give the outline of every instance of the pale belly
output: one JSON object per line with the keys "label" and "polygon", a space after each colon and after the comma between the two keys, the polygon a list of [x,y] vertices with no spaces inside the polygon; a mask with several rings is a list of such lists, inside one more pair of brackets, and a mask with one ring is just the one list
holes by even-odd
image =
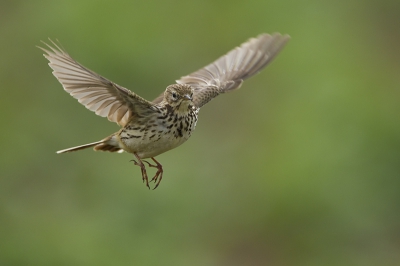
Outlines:
{"label": "pale belly", "polygon": [[146,128],[146,124],[138,127],[129,126],[121,130],[117,136],[118,141],[121,148],[128,152],[137,154],[142,159],[153,157],[177,147],[189,139],[196,126],[197,119],[182,118],[178,117],[178,122],[169,127],[165,124],[159,124],[149,129]]}
{"label": "pale belly", "polygon": [[176,138],[174,135],[161,134],[160,138],[154,138],[150,139],[147,137],[143,138],[135,138],[123,139],[122,142],[125,145],[124,150],[125,150],[131,153],[136,153],[139,157],[143,159],[147,158],[154,157],[169,150],[173,149],[177,147],[186,141],[190,136]]}

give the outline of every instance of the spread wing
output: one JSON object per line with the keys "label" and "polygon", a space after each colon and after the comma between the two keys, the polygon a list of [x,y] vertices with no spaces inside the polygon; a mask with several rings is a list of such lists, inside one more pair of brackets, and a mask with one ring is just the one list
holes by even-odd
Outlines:
{"label": "spread wing", "polygon": [[[201,69],[181,78],[175,82],[182,84],[190,84],[194,90],[193,100],[194,104],[199,108],[220,94],[238,89],[244,80],[256,74],[272,61],[274,57],[278,54],[290,38],[288,35],[283,35],[276,33],[271,35],[267,34],[261,34],[256,38],[252,38],[238,47],[232,50],[212,63]],[[159,103],[162,99],[162,94],[152,102]]]}
{"label": "spread wing", "polygon": [[115,122],[122,126],[126,124],[133,115],[145,112],[151,112],[151,108],[154,104],[146,100],[127,89],[118,85],[88,69],[73,59],[66,51],[50,40],[53,46],[43,42],[50,50],[40,47],[46,54],[43,55],[49,60],[49,65],[53,70],[54,75],[62,85],[65,91],[75,98],[88,109],[103,117],[107,117],[110,121]]}

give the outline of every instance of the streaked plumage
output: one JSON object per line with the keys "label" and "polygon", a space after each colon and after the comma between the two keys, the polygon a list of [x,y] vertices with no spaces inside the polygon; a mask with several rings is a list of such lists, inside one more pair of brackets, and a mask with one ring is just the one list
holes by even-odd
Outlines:
{"label": "streaked plumage", "polygon": [[126,151],[134,154],[136,159],[135,164],[141,167],[142,177],[149,188],[149,184],[145,167],[141,159],[151,158],[156,165],[151,164],[145,161],[151,167],[157,168],[157,172],[151,181],[155,182],[157,188],[162,178],[163,170],[161,165],[153,158],[156,156],[180,145],[190,137],[196,125],[199,108],[220,94],[238,89],[244,80],[256,74],[270,62],[284,46],[290,37],[276,33],[272,35],[263,34],[246,42],[215,61],[209,65],[177,80],[177,84],[170,85],[161,95],[151,102],[146,100],[135,93],[93,72],[76,61],[63,49],[52,41],[53,46],[46,44],[48,48],[38,47],[43,50],[55,77],[59,80],[65,90],[87,108],[100,116],[105,117],[121,126],[121,130],[100,141],[63,150],[56,152],[61,153],[79,150],[92,147],[96,150],[116,152]]}

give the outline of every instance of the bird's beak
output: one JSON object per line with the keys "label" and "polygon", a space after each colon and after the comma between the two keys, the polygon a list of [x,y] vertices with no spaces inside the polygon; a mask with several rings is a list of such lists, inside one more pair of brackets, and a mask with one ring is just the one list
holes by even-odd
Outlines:
{"label": "bird's beak", "polygon": [[187,94],[183,97],[186,99],[191,101],[192,99],[193,98],[189,95]]}

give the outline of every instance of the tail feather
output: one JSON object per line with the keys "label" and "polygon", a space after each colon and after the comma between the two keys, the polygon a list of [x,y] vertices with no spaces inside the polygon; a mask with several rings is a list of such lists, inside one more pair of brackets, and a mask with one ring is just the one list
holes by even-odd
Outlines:
{"label": "tail feather", "polygon": [[76,151],[84,149],[95,146],[99,144],[101,144],[104,142],[102,141],[97,141],[99,142],[95,142],[91,143],[78,146],[66,149],[65,149],[58,151],[57,150],[57,154],[69,152]]}
{"label": "tail feather", "polygon": [[116,152],[120,153],[124,151],[124,150],[120,148],[110,144],[106,143],[101,143],[97,145],[94,148],[95,151],[103,151]]}
{"label": "tail feather", "polygon": [[57,151],[57,154],[71,152],[93,147],[95,151],[100,151],[119,152],[119,153],[124,151],[120,148],[115,140],[115,138],[113,134],[112,136],[111,136],[99,141],[70,148]]}

